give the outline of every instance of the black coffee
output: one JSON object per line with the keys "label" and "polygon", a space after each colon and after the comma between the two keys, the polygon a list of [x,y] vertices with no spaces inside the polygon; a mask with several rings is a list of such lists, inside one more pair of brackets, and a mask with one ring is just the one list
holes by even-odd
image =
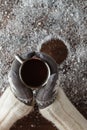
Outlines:
{"label": "black coffee", "polygon": [[45,63],[42,61],[38,59],[31,59],[27,61],[23,64],[23,65],[21,69],[21,75],[22,79],[26,85],[27,84],[29,86],[34,87],[32,88],[37,87],[38,87],[42,85],[46,80],[48,75],[48,69]]}

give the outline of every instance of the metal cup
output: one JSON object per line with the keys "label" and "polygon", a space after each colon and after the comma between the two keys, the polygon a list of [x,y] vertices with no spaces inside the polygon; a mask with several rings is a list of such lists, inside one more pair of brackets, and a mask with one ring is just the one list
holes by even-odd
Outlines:
{"label": "metal cup", "polygon": [[46,62],[39,58],[35,56],[26,60],[25,60],[21,57],[18,55],[15,56],[15,57],[17,61],[19,61],[21,64],[19,71],[19,76],[23,84],[27,87],[34,89],[36,89],[40,87],[45,85],[47,83],[50,76],[50,68],[48,64]]}

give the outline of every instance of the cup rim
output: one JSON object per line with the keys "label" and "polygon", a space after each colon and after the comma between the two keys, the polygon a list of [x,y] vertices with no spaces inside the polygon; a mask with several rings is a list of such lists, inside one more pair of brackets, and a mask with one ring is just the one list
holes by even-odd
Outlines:
{"label": "cup rim", "polygon": [[[37,89],[41,87],[42,85],[42,87],[46,85],[51,74],[51,71],[49,65],[48,66],[47,62],[43,61],[42,59],[38,58],[34,57],[36,58],[31,58],[24,61],[23,64],[22,63],[19,69],[19,76],[22,83],[27,87],[33,89]],[[35,59],[43,62],[47,68],[48,72],[47,78],[46,78],[45,82],[40,85],[41,86],[37,86],[33,87],[35,86],[30,86],[26,84],[22,78],[21,74],[21,70],[23,66],[27,61]]]}

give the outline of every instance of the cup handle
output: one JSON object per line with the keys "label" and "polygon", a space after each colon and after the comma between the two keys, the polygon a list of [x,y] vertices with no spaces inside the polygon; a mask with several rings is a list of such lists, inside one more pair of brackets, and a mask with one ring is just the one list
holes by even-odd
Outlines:
{"label": "cup handle", "polygon": [[17,54],[16,53],[15,58],[19,63],[23,64],[24,60],[24,59]]}

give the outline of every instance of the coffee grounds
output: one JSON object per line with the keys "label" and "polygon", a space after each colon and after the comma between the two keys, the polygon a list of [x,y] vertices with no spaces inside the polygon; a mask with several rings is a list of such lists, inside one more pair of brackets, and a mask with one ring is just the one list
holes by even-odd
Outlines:
{"label": "coffee grounds", "polygon": [[58,39],[52,39],[48,41],[43,44],[42,45],[40,51],[45,53],[49,55],[54,58],[57,63],[60,64],[66,59],[68,52],[68,50],[66,46],[63,42],[64,41],[62,41]]}
{"label": "coffee grounds", "polygon": [[34,106],[34,111],[32,112],[27,116],[21,119],[14,124],[10,130],[58,130],[55,126],[51,125],[53,124],[51,123],[41,116],[41,114],[39,113],[37,105]]}

